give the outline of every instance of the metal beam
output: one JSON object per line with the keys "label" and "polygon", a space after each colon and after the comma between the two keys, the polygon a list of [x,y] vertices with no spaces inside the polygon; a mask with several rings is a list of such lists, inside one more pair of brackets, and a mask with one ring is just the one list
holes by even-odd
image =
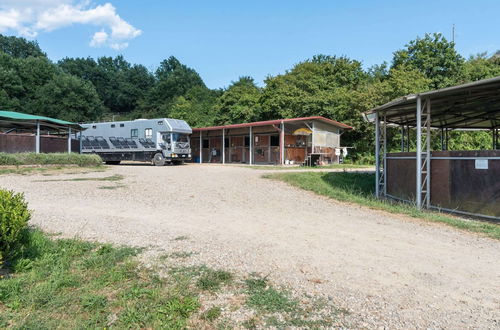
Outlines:
{"label": "metal beam", "polygon": [[284,165],[285,163],[285,128],[283,120],[281,123],[280,138],[280,161],[281,165]]}
{"label": "metal beam", "polygon": [[68,142],[67,140],[68,144],[68,153],[71,153],[71,128],[72,127],[68,126]]}
{"label": "metal beam", "polygon": [[380,148],[380,123],[378,110],[375,114],[375,160],[376,164],[375,181],[375,194],[377,198],[380,197],[379,185],[380,173],[380,154],[379,156]]}
{"label": "metal beam", "polygon": [[37,154],[40,153],[40,123],[37,119],[36,126],[36,136],[35,147],[35,151]]}
{"label": "metal beam", "polygon": [[250,126],[249,129],[249,164],[252,165],[253,163],[253,137],[252,126]]}
{"label": "metal beam", "polygon": [[225,164],[225,129],[222,129],[222,164]]}
{"label": "metal beam", "polygon": [[199,142],[199,162],[201,165],[203,161],[202,157],[203,153],[202,155],[203,143],[202,136],[202,132],[200,129]]}
{"label": "metal beam", "polygon": [[421,151],[422,153],[421,138],[421,96],[417,97],[416,114],[417,125],[416,126],[416,206],[419,210],[422,205],[421,199],[422,195],[422,177],[421,168],[422,164]]}

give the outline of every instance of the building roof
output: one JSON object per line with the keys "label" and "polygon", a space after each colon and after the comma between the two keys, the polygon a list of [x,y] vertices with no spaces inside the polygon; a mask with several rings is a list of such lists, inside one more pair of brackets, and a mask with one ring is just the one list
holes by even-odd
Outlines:
{"label": "building roof", "polygon": [[425,100],[429,99],[431,107],[431,126],[440,128],[485,129],[497,128],[500,127],[500,76],[494,78],[486,79],[466,84],[420,93],[407,95],[394,100],[378,107],[372,109],[364,114],[367,121],[373,121],[376,113],[380,114],[385,113],[387,122],[392,124],[416,126],[416,106],[417,100],[420,96],[423,105]]}
{"label": "building roof", "polygon": [[205,127],[199,128],[193,128],[193,132],[205,131],[227,129],[241,128],[261,126],[276,125],[283,123],[281,122],[287,123],[291,122],[310,121],[318,121],[335,126],[342,129],[347,130],[352,130],[353,127],[324,117],[318,116],[314,116],[310,117],[294,118],[263,121],[254,122],[248,123],[236,124],[220,126]]}
{"label": "building roof", "polygon": [[0,111],[0,127],[5,128],[24,128],[33,129],[37,122],[40,122],[41,129],[66,129],[70,127],[76,131],[80,131],[84,129],[78,124],[71,122],[53,118],[22,113],[18,112],[8,111]]}

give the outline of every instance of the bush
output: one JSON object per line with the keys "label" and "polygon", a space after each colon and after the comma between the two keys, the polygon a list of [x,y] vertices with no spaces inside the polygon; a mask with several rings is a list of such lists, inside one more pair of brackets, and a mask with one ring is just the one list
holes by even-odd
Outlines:
{"label": "bush", "polygon": [[16,165],[14,166],[23,165],[77,165],[82,167],[85,166],[98,166],[102,164],[102,159],[97,155],[92,155],[73,153],[20,153],[14,154],[0,153],[0,165]]}
{"label": "bush", "polygon": [[7,259],[15,256],[16,253],[20,252],[25,241],[28,228],[28,222],[31,215],[22,193],[15,193],[11,191],[0,189],[0,266]]}

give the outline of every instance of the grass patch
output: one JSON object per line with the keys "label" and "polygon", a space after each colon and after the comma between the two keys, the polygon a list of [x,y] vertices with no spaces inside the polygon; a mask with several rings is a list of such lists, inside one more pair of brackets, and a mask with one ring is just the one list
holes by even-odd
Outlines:
{"label": "grass patch", "polygon": [[275,288],[268,284],[266,279],[260,278],[250,278],[250,279],[245,280],[249,296],[247,302],[248,306],[252,307],[261,312],[291,312],[296,310],[298,306],[298,302],[290,297],[290,295],[286,292]]}
{"label": "grass patch", "polygon": [[50,182],[71,181],[108,181],[112,182],[119,181],[124,179],[123,175],[116,174],[111,176],[103,177],[82,177],[78,178],[60,179],[54,179],[36,180],[33,182]]}
{"label": "grass patch", "polygon": [[424,210],[420,210],[410,205],[389,200],[381,200],[374,197],[374,190],[375,174],[369,173],[351,173],[341,172],[333,173],[306,172],[302,173],[280,173],[264,175],[264,177],[283,181],[294,186],[342,201],[356,203],[374,209],[387,211],[392,213],[403,214],[413,217],[435,222],[443,223],[460,229],[484,234],[489,237],[496,239],[500,239],[500,225],[482,221],[462,219],[437,212]]}
{"label": "grass patch", "polygon": [[38,231],[31,231],[30,245],[21,257],[11,261],[9,267],[13,273],[0,280],[0,327],[49,329],[54,328],[156,328],[182,329],[186,327],[189,319],[200,307],[197,293],[181,281],[168,281],[159,278],[152,273],[139,268],[134,258],[139,250],[128,247],[119,247],[68,239],[51,240],[48,236]]}
{"label": "grass patch", "polygon": [[211,308],[206,311],[201,315],[201,319],[213,322],[214,321],[221,316],[221,308],[217,306]]}
{"label": "grass patch", "polygon": [[81,167],[102,166],[102,159],[97,155],[90,155],[74,153],[17,153],[13,154],[7,153],[0,153],[0,165],[9,165],[13,166],[26,165],[76,165]]}
{"label": "grass patch", "polygon": [[286,166],[264,165],[255,165],[244,166],[242,167],[260,170],[303,170],[308,171],[316,169],[352,169],[367,168],[371,168],[374,166],[370,165],[348,164],[330,164],[332,165],[317,166],[313,167],[299,166]]}
{"label": "grass patch", "polygon": [[207,269],[198,279],[196,284],[198,288],[202,290],[215,292],[219,290],[222,285],[226,285],[230,283],[233,278],[232,274],[226,271],[222,270],[217,270]]}

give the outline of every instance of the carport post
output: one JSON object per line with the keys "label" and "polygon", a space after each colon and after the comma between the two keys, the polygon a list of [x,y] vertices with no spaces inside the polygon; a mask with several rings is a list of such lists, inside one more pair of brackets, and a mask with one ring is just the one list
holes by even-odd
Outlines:
{"label": "carport post", "polygon": [[253,137],[252,126],[250,126],[249,129],[249,164],[252,165],[253,163]]}
{"label": "carport post", "polygon": [[222,164],[225,164],[225,129],[222,129]]}
{"label": "carport post", "polygon": [[378,112],[375,112],[375,156],[376,168],[375,177],[376,175],[375,182],[375,193],[377,198],[380,197],[379,185],[380,173],[380,157],[379,153],[380,147],[380,138],[379,134],[380,128],[379,116]]}
{"label": "carport post", "polygon": [[416,114],[416,172],[416,207],[421,210],[422,184],[422,159],[421,130],[422,130],[421,123],[421,97],[419,96],[417,97]]}
{"label": "carport post", "polygon": [[285,122],[281,121],[280,138],[280,157],[281,165],[284,165],[285,163],[285,130],[284,123]]}
{"label": "carport post", "polygon": [[202,141],[203,143],[202,136],[202,132],[200,129],[199,142],[199,163],[202,164],[202,148],[203,144]]}
{"label": "carport post", "polygon": [[68,147],[68,153],[71,153],[71,128],[72,127],[68,126],[68,141],[67,139]]}
{"label": "carport post", "polygon": [[36,137],[35,147],[35,151],[37,154],[40,153],[40,122],[38,121],[35,123],[37,124]]}

